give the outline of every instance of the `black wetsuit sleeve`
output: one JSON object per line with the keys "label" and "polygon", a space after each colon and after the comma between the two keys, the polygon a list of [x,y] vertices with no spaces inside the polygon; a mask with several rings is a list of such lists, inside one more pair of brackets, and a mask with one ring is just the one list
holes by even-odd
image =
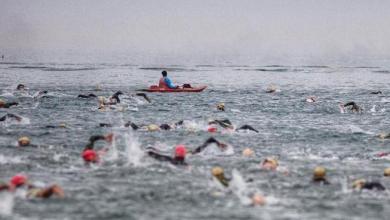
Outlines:
{"label": "black wetsuit sleeve", "polygon": [[147,102],[151,103],[151,101],[148,96],[144,93],[136,93],[137,96],[140,96],[144,98]]}
{"label": "black wetsuit sleeve", "polygon": [[368,189],[370,190],[374,189],[382,191],[386,189],[385,188],[381,183],[377,182],[367,182],[369,183],[365,183],[363,187],[364,189]]}
{"label": "black wetsuit sleeve", "polygon": [[157,153],[152,151],[149,151],[147,152],[148,156],[149,156],[157,160],[161,161],[165,161],[173,163],[173,158],[169,156],[163,155]]}
{"label": "black wetsuit sleeve", "polygon": [[18,105],[18,103],[16,102],[12,102],[10,103],[6,103],[4,106],[4,108],[8,108],[14,105]]}
{"label": "black wetsuit sleeve", "polygon": [[237,129],[238,130],[249,130],[253,131],[257,133],[258,133],[260,132],[252,127],[253,126],[248,125],[244,125]]}
{"label": "black wetsuit sleeve", "polygon": [[209,139],[208,138],[204,144],[203,142],[203,144],[192,151],[192,154],[195,154],[199,153],[209,146],[209,145],[213,143],[220,144],[220,142],[218,142],[215,138],[211,137]]}
{"label": "black wetsuit sleeve", "polygon": [[344,107],[350,106],[354,106],[357,104],[354,102],[349,102],[345,104],[344,103]]}

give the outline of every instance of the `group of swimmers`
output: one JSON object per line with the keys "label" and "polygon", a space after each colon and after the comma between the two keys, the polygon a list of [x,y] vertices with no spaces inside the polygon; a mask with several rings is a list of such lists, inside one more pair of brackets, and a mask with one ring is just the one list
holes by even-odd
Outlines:
{"label": "group of swimmers", "polygon": [[[199,154],[211,145],[215,145],[221,152],[226,151],[228,145],[220,141],[213,137],[209,137],[203,144],[192,149],[188,149],[185,145],[180,144],[174,147],[172,156],[160,152],[157,148],[151,147],[145,148],[145,155],[158,161],[172,164],[178,166],[190,166],[186,161],[187,156],[192,155]],[[13,192],[18,189],[25,187],[27,190],[27,198],[48,198],[54,195],[61,198],[64,197],[64,191],[59,185],[55,184],[45,187],[37,187],[30,183],[29,178],[25,175],[19,174],[12,177],[8,182],[0,183],[0,191],[6,191]],[[111,149],[111,145],[115,137],[113,133],[103,135],[95,135],[91,136],[81,153],[81,157],[87,164],[100,163],[105,154]],[[217,119],[208,121],[207,132],[214,133],[221,129],[224,131],[239,131],[244,130],[252,132],[259,133],[259,131],[250,125],[243,125],[237,128],[227,119]],[[124,93],[119,91],[107,98],[90,93],[86,95],[80,94],[77,98],[88,99],[98,99],[98,109],[103,110],[109,106],[113,106],[121,103],[120,97]],[[129,121],[123,126],[130,127],[134,130],[139,130],[143,129],[148,131],[171,130],[183,126],[184,120],[170,124],[165,123],[160,125],[153,124],[143,125],[133,123]],[[385,187],[379,182],[362,179],[358,179],[352,183],[352,188],[359,190],[365,189],[370,190],[385,190]],[[226,177],[224,169],[220,166],[212,167],[211,174],[215,180],[225,187],[229,187],[231,180]],[[269,157],[260,162],[260,168],[264,170],[273,171],[279,170],[288,175],[288,170],[279,169],[279,161],[275,158]],[[326,169],[323,167],[316,167],[313,172],[312,182],[326,185],[332,184],[326,179]],[[262,205],[266,204],[266,198],[262,195],[258,193],[254,193],[251,197],[252,205]],[[160,80],[159,85],[171,88],[177,88],[167,76],[167,71],[162,71],[163,76]],[[348,106],[352,112],[362,112],[362,108],[354,102],[349,102],[345,104],[340,104],[340,108],[344,111]],[[31,142],[29,137],[23,136],[18,139],[18,147],[24,147],[34,146]],[[17,121],[22,121],[21,117],[11,113],[8,113],[0,118],[0,122],[9,119],[13,119]],[[0,108],[9,108],[13,106],[17,106],[18,102],[6,102],[0,99]],[[245,157],[250,157],[255,155],[254,151],[250,148],[245,148],[241,154]],[[107,146],[100,149],[95,149],[95,143],[99,141],[103,141],[107,142]],[[219,111],[226,111],[225,103],[218,103],[215,108]],[[142,97],[149,103],[152,102],[145,93],[137,93],[134,95]],[[276,87],[272,85],[266,91],[266,93],[273,93],[277,91]],[[390,177],[390,167],[384,170],[384,176]],[[305,101],[313,103],[318,99],[312,96]],[[16,89],[19,90],[26,90],[25,85],[19,84]],[[111,124],[104,123],[100,123],[99,126],[104,127],[111,127]],[[42,91],[37,95],[42,95],[47,94],[47,91]],[[380,136],[383,138],[390,138],[390,134]],[[380,90],[379,92],[374,94],[381,94]]]}

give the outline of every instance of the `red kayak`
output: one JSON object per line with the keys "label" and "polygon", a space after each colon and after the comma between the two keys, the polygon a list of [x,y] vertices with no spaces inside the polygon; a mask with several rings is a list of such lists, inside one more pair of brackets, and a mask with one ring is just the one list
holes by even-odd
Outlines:
{"label": "red kayak", "polygon": [[201,92],[208,87],[206,86],[195,87],[187,88],[180,88],[176,89],[164,88],[159,87],[155,85],[153,85],[148,88],[149,89],[144,89],[141,91],[148,92],[165,92],[169,93],[174,92]]}

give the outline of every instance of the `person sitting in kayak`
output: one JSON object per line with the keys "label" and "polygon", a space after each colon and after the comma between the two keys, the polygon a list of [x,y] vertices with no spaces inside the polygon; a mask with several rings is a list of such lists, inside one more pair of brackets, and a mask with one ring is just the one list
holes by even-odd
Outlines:
{"label": "person sitting in kayak", "polygon": [[160,89],[161,88],[178,89],[179,87],[180,86],[175,86],[169,78],[168,79],[167,72],[165,71],[166,70],[162,71],[162,76],[164,77],[160,78],[159,85]]}

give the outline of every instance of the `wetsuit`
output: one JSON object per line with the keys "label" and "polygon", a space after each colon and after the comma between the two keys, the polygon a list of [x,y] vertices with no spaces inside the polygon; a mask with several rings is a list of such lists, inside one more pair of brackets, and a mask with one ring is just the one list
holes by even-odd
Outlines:
{"label": "wetsuit", "polygon": [[15,115],[11,113],[7,113],[7,114],[0,118],[0,121],[4,121],[8,118],[12,118],[17,120],[19,123],[22,119],[22,117]]}
{"label": "wetsuit", "polygon": [[165,162],[169,162],[174,165],[189,165],[185,162],[185,158],[181,157],[172,157],[165,155],[163,155],[153,151],[149,151],[147,152],[148,156],[149,156],[157,160]]}
{"label": "wetsuit", "polygon": [[209,139],[208,138],[204,144],[203,142],[203,144],[192,151],[191,152],[192,154],[196,154],[199,153],[209,146],[209,145],[214,143],[217,144],[220,149],[222,149],[226,148],[226,145],[216,140],[215,138],[211,137]]}
{"label": "wetsuit", "polygon": [[96,95],[91,93],[92,94],[86,95],[80,94],[79,93],[78,98],[96,98],[97,96]]}
{"label": "wetsuit", "polygon": [[363,184],[362,189],[375,190],[384,191],[385,189],[385,188],[381,183],[377,182],[367,182]]}
{"label": "wetsuit", "polygon": [[327,179],[323,178],[319,179],[313,179],[313,182],[316,183],[320,184],[329,185],[330,183]]}
{"label": "wetsuit", "polygon": [[361,110],[361,108],[354,102],[349,102],[343,105],[345,107],[352,106],[351,110],[354,112],[360,112]]}
{"label": "wetsuit", "polygon": [[244,125],[239,128],[235,130],[238,130],[236,131],[241,130],[249,130],[253,131],[257,133],[258,133],[260,132],[252,127],[253,126],[248,125]]}
{"label": "wetsuit", "polygon": [[8,103],[0,104],[0,108],[10,108],[11,106],[18,105],[18,103],[16,102],[12,102]]}
{"label": "wetsuit", "polygon": [[151,103],[151,101],[148,96],[144,93],[136,93],[136,96],[140,96],[144,98],[144,99],[150,103]]}

